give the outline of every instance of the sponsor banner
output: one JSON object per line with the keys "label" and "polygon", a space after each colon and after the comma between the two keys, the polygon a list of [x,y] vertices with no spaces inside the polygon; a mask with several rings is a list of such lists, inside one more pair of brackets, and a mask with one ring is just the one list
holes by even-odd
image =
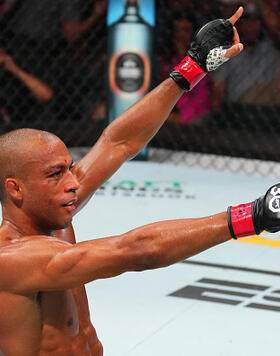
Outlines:
{"label": "sponsor banner", "polygon": [[172,181],[151,181],[153,180],[141,181],[131,180],[120,180],[108,181],[100,187],[100,188],[96,193],[96,195],[103,196],[112,196],[130,198],[155,198],[195,200],[196,196],[190,188],[189,184],[184,182]]}

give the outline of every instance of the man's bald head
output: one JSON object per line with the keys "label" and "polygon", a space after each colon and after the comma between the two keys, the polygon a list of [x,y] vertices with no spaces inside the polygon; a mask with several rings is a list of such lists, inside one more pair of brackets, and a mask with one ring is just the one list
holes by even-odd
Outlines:
{"label": "man's bald head", "polygon": [[58,137],[51,133],[44,131],[33,129],[25,128],[12,131],[0,136],[0,199],[2,202],[5,198],[5,180],[8,178],[18,178],[24,180],[27,174],[25,167],[34,155],[40,154],[40,147],[47,143],[61,141]]}

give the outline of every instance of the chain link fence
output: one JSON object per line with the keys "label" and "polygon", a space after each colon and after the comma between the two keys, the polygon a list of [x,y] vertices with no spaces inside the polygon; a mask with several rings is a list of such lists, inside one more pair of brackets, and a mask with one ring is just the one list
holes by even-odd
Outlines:
{"label": "chain link fence", "polygon": [[[280,6],[278,0],[257,1],[213,0],[207,2],[196,0],[157,0],[156,5],[156,20],[155,35],[156,45],[155,84],[167,78],[170,69],[184,56],[195,31],[208,21],[218,17],[227,18],[241,3],[245,8],[245,14],[237,26],[242,41],[246,47],[243,53],[226,64],[215,73],[211,73],[191,92],[182,97],[172,112],[167,122],[151,142],[150,159],[176,163],[198,164],[205,166],[205,153],[208,158],[207,165],[222,169],[241,170],[251,174],[255,172],[278,175],[280,152],[277,145],[280,126],[279,116],[280,112]],[[51,131],[60,137],[71,147],[92,146],[107,124],[106,115],[107,51],[106,0],[1,0],[0,8],[0,134],[19,127],[31,127]],[[268,161],[268,166],[264,167],[261,161]],[[227,157],[243,157],[232,160]],[[252,159],[249,165],[245,159]]]}

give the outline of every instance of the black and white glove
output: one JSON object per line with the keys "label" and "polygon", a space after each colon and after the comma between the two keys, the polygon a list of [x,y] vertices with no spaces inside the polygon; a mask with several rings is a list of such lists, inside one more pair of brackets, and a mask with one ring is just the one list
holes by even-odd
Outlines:
{"label": "black and white glove", "polygon": [[257,234],[258,236],[263,230],[274,233],[280,230],[280,184],[276,184],[268,189],[265,195],[257,199],[253,202],[232,207],[232,206],[228,208],[228,223],[231,234],[234,239]]}
{"label": "black and white glove", "polygon": [[234,36],[233,25],[229,20],[217,19],[206,24],[198,31],[193,40],[187,53],[187,56],[174,68],[170,74],[171,78],[185,91],[189,91],[205,76],[208,71],[213,71],[229,59],[225,57],[227,50],[230,46]]}

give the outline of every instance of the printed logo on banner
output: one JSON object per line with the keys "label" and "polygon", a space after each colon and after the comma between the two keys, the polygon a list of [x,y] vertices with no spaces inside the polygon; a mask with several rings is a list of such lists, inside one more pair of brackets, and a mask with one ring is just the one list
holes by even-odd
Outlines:
{"label": "printed logo on banner", "polygon": [[141,198],[157,198],[180,199],[187,199],[192,200],[196,199],[196,195],[190,191],[190,187],[185,183],[174,181],[145,181],[139,182],[131,180],[122,180],[118,182],[109,181],[102,185],[96,193],[98,195],[109,196]]}
{"label": "printed logo on banner", "polygon": [[280,312],[280,290],[272,286],[247,283],[235,281],[222,280],[209,278],[201,278],[201,279],[174,292],[169,295],[170,296],[209,302],[256,309],[267,310],[276,312]]}

